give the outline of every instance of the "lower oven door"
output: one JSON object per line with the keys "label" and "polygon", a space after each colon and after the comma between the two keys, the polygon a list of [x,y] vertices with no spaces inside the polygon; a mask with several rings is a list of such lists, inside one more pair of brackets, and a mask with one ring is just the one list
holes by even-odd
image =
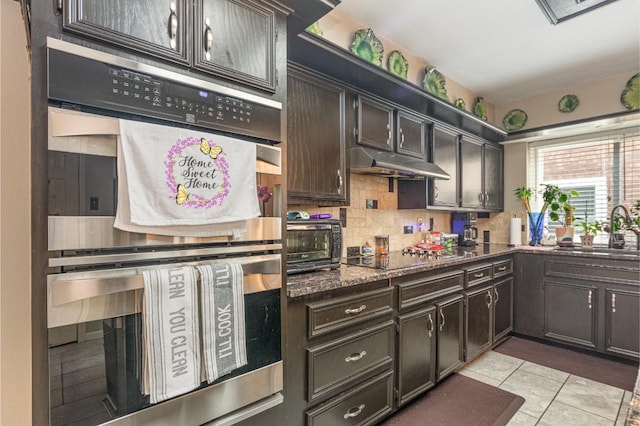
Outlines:
{"label": "lower oven door", "polygon": [[[50,425],[96,425],[101,424],[146,425],[200,425],[216,419],[225,424],[231,424],[282,402],[282,372],[280,308],[281,286],[281,257],[280,253],[244,256],[233,259],[243,265],[246,346],[248,363],[208,385],[204,382],[201,387],[187,394],[154,405],[140,392],[141,364],[141,315],[138,302],[144,285],[140,268],[134,267],[95,271],[83,271],[48,275],[48,323],[50,339],[49,361],[50,381]],[[162,268],[197,264],[198,263],[164,264]],[[231,260],[208,260],[209,264]],[[144,266],[149,269],[161,266]]]}

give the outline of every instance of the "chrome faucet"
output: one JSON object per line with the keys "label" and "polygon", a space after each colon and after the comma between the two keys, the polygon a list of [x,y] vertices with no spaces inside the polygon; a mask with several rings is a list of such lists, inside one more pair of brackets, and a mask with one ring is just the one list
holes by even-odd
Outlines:
{"label": "chrome faucet", "polygon": [[[609,239],[608,244],[608,248],[614,248],[614,214],[617,208],[623,208],[625,215],[625,225],[631,225],[632,221],[629,212],[625,206],[621,204],[614,206],[611,211],[609,224],[610,228]],[[640,241],[638,236],[636,233],[637,241],[637,245],[640,245]],[[621,248],[620,246],[615,248]]]}

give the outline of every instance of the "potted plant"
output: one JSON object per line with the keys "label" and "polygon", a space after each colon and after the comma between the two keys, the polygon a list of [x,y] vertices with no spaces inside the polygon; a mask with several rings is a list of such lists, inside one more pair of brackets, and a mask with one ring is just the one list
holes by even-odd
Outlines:
{"label": "potted plant", "polygon": [[515,189],[514,192],[517,198],[521,200],[525,208],[529,220],[530,240],[529,245],[536,246],[534,245],[539,245],[542,237],[542,226],[544,211],[540,212],[532,212],[530,203],[531,199],[534,195],[534,191],[531,187],[523,186]]}
{"label": "potted plant", "polygon": [[574,227],[572,226],[574,217],[573,213],[574,207],[570,204],[570,200],[574,197],[580,196],[576,190],[563,190],[556,185],[548,184],[544,184],[543,198],[549,209],[549,217],[551,221],[560,222],[561,226],[556,228],[557,243],[561,246],[569,246],[573,245],[573,239],[575,231]]}
{"label": "potted plant", "polygon": [[582,247],[593,247],[593,240],[595,236],[598,232],[602,231],[603,225],[600,221],[596,220],[592,222],[588,220],[588,215],[582,221],[578,222],[578,226],[582,229],[582,235],[580,235]]}

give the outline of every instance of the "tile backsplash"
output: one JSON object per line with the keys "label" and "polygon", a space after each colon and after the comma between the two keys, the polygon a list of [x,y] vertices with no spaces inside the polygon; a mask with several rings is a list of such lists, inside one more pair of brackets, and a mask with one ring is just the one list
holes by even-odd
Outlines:
{"label": "tile backsplash", "polygon": [[[350,206],[347,206],[347,226],[343,230],[343,255],[346,255],[346,247],[363,245],[368,241],[371,245],[375,244],[375,235],[389,235],[389,249],[395,252],[420,241],[424,239],[424,233],[419,230],[418,219],[422,219],[425,232],[429,227],[430,219],[433,219],[433,230],[451,232],[450,216],[449,212],[425,209],[397,210],[397,182],[393,180],[393,192],[389,191],[389,178],[358,174],[350,174]],[[480,239],[478,243],[482,243],[483,231],[490,231],[490,243],[498,243],[507,244],[509,240],[509,219],[515,215],[506,211],[502,213],[491,213],[489,219],[478,219],[477,226]],[[330,213],[335,218],[339,218],[340,207],[320,207],[312,205],[289,205],[287,210],[303,210],[311,214],[318,213]],[[404,233],[405,226],[413,226],[413,232],[409,234]],[[523,211],[516,214],[522,218],[526,225],[526,216]],[[367,208],[367,204],[371,205],[375,199],[378,208]],[[524,232],[521,241],[526,242]]]}

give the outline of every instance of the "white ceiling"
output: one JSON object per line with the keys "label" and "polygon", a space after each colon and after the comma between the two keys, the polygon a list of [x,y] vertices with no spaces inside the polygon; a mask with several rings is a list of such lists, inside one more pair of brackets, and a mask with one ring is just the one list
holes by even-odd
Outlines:
{"label": "white ceiling", "polygon": [[553,26],[534,0],[342,0],[338,8],[344,13],[365,26],[373,29],[376,35],[391,40],[435,67],[442,74],[481,96],[494,105],[502,105],[533,96],[628,72],[630,76],[640,68],[640,0],[617,0]]}

